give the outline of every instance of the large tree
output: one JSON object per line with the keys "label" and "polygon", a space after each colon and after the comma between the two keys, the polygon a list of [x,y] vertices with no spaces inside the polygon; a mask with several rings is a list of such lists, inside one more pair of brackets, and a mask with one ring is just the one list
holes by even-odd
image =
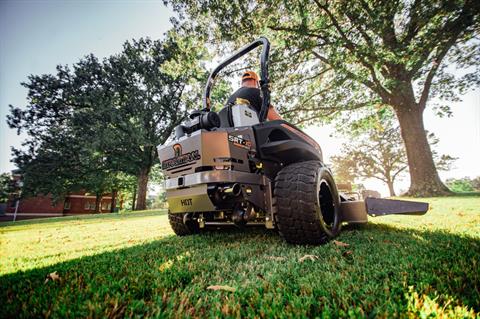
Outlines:
{"label": "large tree", "polygon": [[152,166],[158,161],[157,146],[165,143],[172,133],[174,127],[183,121],[189,110],[199,105],[200,84],[206,73],[200,68],[199,61],[204,52],[201,48],[197,47],[196,42],[186,38],[175,37],[164,42],[145,39],[137,41],[127,42],[122,53],[111,57],[105,61],[105,68],[112,90],[115,94],[114,109],[109,107],[97,113],[110,124],[100,131],[112,138],[115,142],[105,149],[106,154],[116,162],[121,170],[136,175],[138,179],[136,209],[146,209],[146,199],[148,179]]}
{"label": "large tree", "polygon": [[[85,191],[95,194],[96,198],[95,212],[99,212],[102,197],[106,192],[115,195],[120,181],[119,172],[115,171],[108,162],[106,156],[95,147],[96,142],[87,132],[84,126],[75,126],[72,122],[72,118],[63,118],[62,125],[54,125],[50,121],[48,127],[43,127],[43,131],[33,138],[27,140],[25,144],[32,147],[26,150],[14,150],[14,160],[22,175],[23,189],[22,196],[51,195],[54,201],[61,199],[70,192]],[[116,199],[114,195],[113,202]]]}
{"label": "large tree", "polygon": [[[480,22],[480,2],[475,0],[443,0],[433,1],[419,0],[407,1],[403,0],[373,1],[364,0],[344,1],[306,0],[290,1],[277,0],[249,1],[169,0],[170,4],[180,13],[180,18],[188,16],[198,21],[198,26],[207,25],[206,31],[213,39],[233,42],[237,45],[260,35],[266,35],[271,38],[277,48],[273,55],[272,78],[278,82],[272,88],[282,93],[271,101],[282,105],[282,114],[291,118],[302,116],[298,122],[307,123],[315,119],[336,116],[342,111],[387,105],[394,110],[400,124],[402,137],[405,143],[410,171],[411,183],[409,195],[430,195],[445,194],[449,192],[439,178],[425,132],[423,114],[429,100],[434,96],[449,100],[455,99],[471,85],[479,83],[479,68],[480,52],[478,39]],[[465,76],[458,77],[448,72],[449,62],[464,70]],[[442,113],[451,112],[446,105],[440,105],[437,110]]]}
{"label": "large tree", "polygon": [[72,67],[58,66],[56,74],[32,76],[23,85],[28,88],[28,105],[23,108],[12,107],[8,120],[9,126],[28,135],[21,149],[14,149],[14,159],[24,174],[26,193],[50,193],[58,197],[71,191],[82,189],[96,193],[98,198],[106,189],[115,193],[122,184],[125,175],[135,175],[138,179],[136,209],[145,209],[148,178],[152,165],[157,161],[156,146],[165,143],[174,128],[186,115],[198,94],[198,77],[206,76],[198,64],[203,51],[191,39],[178,37],[176,33],[170,33],[164,41],[153,41],[148,39],[126,42],[122,52],[100,61],[92,55],[86,57]]}
{"label": "large tree", "polygon": [[15,108],[11,106],[11,114],[6,118],[10,127],[17,129],[18,133],[23,132],[28,136],[20,149],[13,149],[14,161],[19,168],[23,176],[23,196],[28,196],[40,194],[51,194],[55,201],[70,192],[83,190],[97,194],[97,203],[99,203],[102,194],[107,191],[106,182],[109,178],[104,157],[94,147],[96,141],[90,133],[90,124],[83,119],[88,119],[93,105],[108,102],[99,98],[101,94],[100,90],[88,86],[93,77],[101,78],[102,72],[102,65],[94,56],[87,56],[76,65],[73,71],[67,67],[58,66],[56,74],[42,75],[37,76],[31,75],[26,83],[22,83],[28,90],[27,102],[29,102],[27,108]]}

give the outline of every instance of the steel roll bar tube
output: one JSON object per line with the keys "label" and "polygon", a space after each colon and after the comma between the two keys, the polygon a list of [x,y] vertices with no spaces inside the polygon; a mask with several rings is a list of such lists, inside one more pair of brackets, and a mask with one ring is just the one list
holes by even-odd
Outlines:
{"label": "steel roll bar tube", "polygon": [[260,77],[260,88],[263,96],[262,105],[259,116],[260,123],[265,121],[270,103],[270,95],[268,71],[268,61],[270,46],[268,39],[264,37],[260,37],[260,38],[249,44],[241,48],[231,56],[220,63],[210,74],[204,91],[203,100],[203,108],[209,111],[211,106],[210,96],[213,85],[217,76],[221,70],[233,62],[251,51],[261,45],[263,46],[260,58],[260,64],[261,68]]}

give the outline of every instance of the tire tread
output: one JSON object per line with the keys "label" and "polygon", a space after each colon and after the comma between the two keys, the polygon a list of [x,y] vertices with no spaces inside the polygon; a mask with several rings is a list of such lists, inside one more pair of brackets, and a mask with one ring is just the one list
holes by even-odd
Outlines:
{"label": "tire tread", "polygon": [[[169,222],[171,226],[172,229],[177,236],[185,236],[194,234],[199,232],[199,229],[196,224],[194,225],[188,225],[184,224],[183,219],[184,214],[179,213],[173,214],[169,212],[168,215]],[[196,222],[191,222],[194,223]]]}
{"label": "tire tread", "polygon": [[280,236],[285,239],[288,243],[297,244],[311,244],[315,245],[328,243],[329,237],[320,225],[321,221],[317,215],[316,210],[316,185],[318,170],[323,166],[321,162],[317,161],[307,161],[289,165],[283,168],[277,175],[275,179],[275,184],[274,195],[276,199],[275,217]]}

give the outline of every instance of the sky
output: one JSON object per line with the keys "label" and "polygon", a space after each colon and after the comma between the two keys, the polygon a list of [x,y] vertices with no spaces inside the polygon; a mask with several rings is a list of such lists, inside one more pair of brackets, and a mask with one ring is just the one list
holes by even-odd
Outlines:
{"label": "sky", "polygon": [[[27,90],[20,85],[21,81],[26,81],[29,74],[53,73],[57,64],[73,64],[86,55],[92,53],[100,58],[119,52],[124,41],[148,36],[153,39],[159,39],[171,26],[169,19],[174,13],[164,6],[161,1],[41,1],[10,1],[0,0],[0,172],[7,172],[15,168],[11,161],[11,146],[20,146],[23,138],[7,127],[6,116],[9,111],[8,105],[25,106]],[[462,102],[452,104],[453,118],[437,118],[429,108],[425,114],[425,125],[428,130],[434,132],[440,139],[438,150],[440,154],[449,154],[458,158],[452,171],[439,173],[442,178],[470,176],[480,176],[480,88],[473,91],[462,97]],[[332,126],[311,126],[305,131],[320,143],[327,163],[331,155],[338,154],[340,145],[344,140],[332,137],[333,130]],[[376,189],[386,196],[386,186],[372,180],[364,183],[368,188]],[[397,183],[397,191],[408,189],[408,178]]]}
{"label": "sky", "polygon": [[31,74],[54,73],[56,65],[77,63],[83,56],[92,53],[101,58],[121,51],[123,43],[127,40],[143,37],[160,38],[172,26],[169,19],[174,13],[164,6],[161,1],[63,1],[10,1],[0,0],[0,173],[15,169],[14,164],[10,162],[11,146],[20,146],[22,138],[13,130],[9,129],[6,123],[6,116],[9,112],[9,105],[26,106],[27,90],[20,85]]}

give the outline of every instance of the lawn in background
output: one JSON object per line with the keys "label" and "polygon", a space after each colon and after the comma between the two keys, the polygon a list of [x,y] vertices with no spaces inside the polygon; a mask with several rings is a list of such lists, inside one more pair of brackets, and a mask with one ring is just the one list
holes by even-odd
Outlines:
{"label": "lawn in background", "polygon": [[[475,317],[480,310],[480,196],[424,199],[431,204],[431,210],[424,216],[392,216],[371,218],[369,224],[361,227],[346,227],[336,241],[322,246],[294,246],[284,243],[275,232],[262,229],[232,230],[182,237],[173,237],[164,211],[33,220],[0,224],[0,317],[100,317],[148,316],[163,317],[215,317],[222,316],[245,317],[423,317],[430,316],[457,317]],[[228,286],[236,291],[208,290],[210,285]]]}

